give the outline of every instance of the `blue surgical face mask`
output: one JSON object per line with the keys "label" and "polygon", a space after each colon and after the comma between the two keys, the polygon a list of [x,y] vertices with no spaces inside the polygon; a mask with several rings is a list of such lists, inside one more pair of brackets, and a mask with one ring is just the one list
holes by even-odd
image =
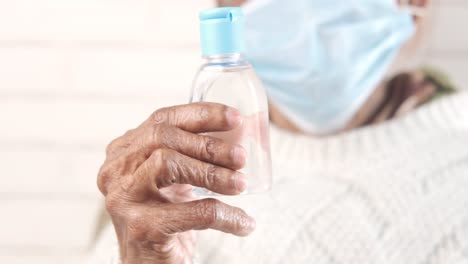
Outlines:
{"label": "blue surgical face mask", "polygon": [[303,131],[314,134],[326,134],[335,132],[346,126],[382,79],[387,69],[403,44],[411,37],[414,31],[414,25],[410,14],[399,9],[394,0],[294,0],[290,1],[280,0],[258,0],[247,3],[244,8],[246,15],[247,56],[264,83],[271,101],[280,111]]}

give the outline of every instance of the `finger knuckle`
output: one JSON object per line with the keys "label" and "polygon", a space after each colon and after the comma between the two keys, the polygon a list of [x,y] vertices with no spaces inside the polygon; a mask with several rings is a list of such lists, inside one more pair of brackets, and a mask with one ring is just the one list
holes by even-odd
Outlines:
{"label": "finger knuckle", "polygon": [[106,147],[106,155],[108,156],[113,154],[117,148],[117,146],[119,146],[122,139],[120,137],[111,141]]}
{"label": "finger knuckle", "polygon": [[100,168],[97,179],[97,184],[98,188],[102,194],[106,195],[107,193],[107,187],[111,177],[110,172],[106,163]]}
{"label": "finger knuckle", "polygon": [[164,123],[167,121],[168,113],[169,111],[170,113],[171,109],[172,108],[166,107],[156,110],[151,116],[151,119],[154,123],[159,124]]}
{"label": "finger knuckle", "polygon": [[157,149],[157,150],[153,152],[154,170],[155,175],[156,179],[156,186],[159,188],[165,187],[170,185],[174,183],[175,181],[169,172],[169,164],[168,160],[169,160],[172,153],[170,150],[164,149]]}
{"label": "finger knuckle", "polygon": [[135,162],[130,163],[129,161],[132,160],[131,156],[121,155],[116,158],[111,159],[106,161],[101,167],[98,174],[97,180],[97,184],[100,191],[105,195],[109,192],[113,185],[120,176],[128,173],[128,170],[132,170],[134,168],[131,166],[136,166]]}
{"label": "finger knuckle", "polygon": [[167,126],[163,124],[156,124],[152,126],[151,127],[149,135],[149,140],[151,143],[152,147],[154,147],[156,148],[160,146],[161,139],[165,136],[166,132],[166,128]]}
{"label": "finger knuckle", "polygon": [[200,205],[198,209],[198,213],[200,217],[205,224],[209,226],[213,225],[217,222],[218,218],[218,211],[220,206],[220,202],[217,200],[213,198],[208,198],[202,203]]}
{"label": "finger knuckle", "polygon": [[213,138],[210,137],[206,139],[206,141],[204,145],[204,151],[210,160],[214,158],[216,152],[217,146],[217,140]]}
{"label": "finger knuckle", "polygon": [[206,169],[204,180],[204,185],[208,187],[213,187],[217,186],[218,182],[218,170],[216,166],[211,164],[207,166]]}
{"label": "finger knuckle", "polygon": [[168,146],[171,140],[174,140],[174,138],[176,134],[176,128],[170,125],[166,124],[157,124],[155,125],[154,125],[150,134],[150,141],[152,142],[152,146],[156,148]]}
{"label": "finger knuckle", "polygon": [[130,138],[134,135],[135,131],[134,129],[131,129],[127,131],[123,135],[111,141],[106,147],[106,155],[110,155],[120,148],[127,148],[130,146],[131,142]]}

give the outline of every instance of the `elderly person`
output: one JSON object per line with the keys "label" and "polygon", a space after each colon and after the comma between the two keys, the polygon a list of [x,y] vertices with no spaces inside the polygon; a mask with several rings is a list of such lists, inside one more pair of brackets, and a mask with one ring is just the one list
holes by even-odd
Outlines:
{"label": "elderly person", "polygon": [[[245,165],[245,152],[228,143],[201,134],[205,132],[233,130],[241,124],[242,118],[236,109],[213,103],[195,103],[156,110],[145,122],[116,139],[107,147],[107,158],[99,173],[98,186],[106,198],[106,206],[113,223],[103,232],[90,263],[245,263],[468,263],[468,95],[454,92],[451,85],[438,73],[427,69],[399,74],[386,81],[385,76],[415,51],[423,29],[424,19],[419,16],[430,4],[426,1],[412,1],[404,8],[418,11],[412,19],[414,29],[397,49],[398,53],[392,67],[384,64],[387,74],[373,71],[383,61],[366,61],[372,66],[362,74],[380,77],[380,84],[367,89],[353,87],[352,91],[362,98],[347,120],[330,125],[330,119],[315,118],[312,110],[304,115],[292,110],[295,106],[275,97],[275,90],[269,90],[273,170],[275,175],[274,189],[267,194],[238,196],[245,188],[245,181],[235,173]],[[191,186],[198,186],[233,197],[194,199],[191,195]],[[285,9],[291,8],[293,1],[251,1],[244,6],[247,12],[257,2],[267,5],[283,5]],[[268,76],[258,72],[268,87],[289,82],[281,76]],[[317,100],[326,108],[344,95],[338,93],[332,97],[324,91]],[[359,12],[364,12],[374,1],[347,1],[358,5]],[[244,5],[243,1],[219,1],[220,5]],[[252,53],[254,65],[269,64]],[[301,76],[295,83],[310,83]],[[358,58],[355,62],[357,68],[364,62]],[[393,0],[375,0],[375,2],[389,2]],[[344,51],[343,56],[355,56]],[[291,93],[298,91],[290,85]],[[260,20],[257,30],[262,31]],[[398,28],[395,34],[403,33]]]}

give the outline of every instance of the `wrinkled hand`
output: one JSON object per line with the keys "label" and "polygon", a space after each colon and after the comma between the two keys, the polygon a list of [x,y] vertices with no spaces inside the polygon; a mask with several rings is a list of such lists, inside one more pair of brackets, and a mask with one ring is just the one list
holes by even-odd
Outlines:
{"label": "wrinkled hand", "polygon": [[194,249],[194,235],[192,230],[214,229],[240,236],[245,236],[252,232],[255,227],[255,221],[242,210],[223,203],[215,199],[193,200],[190,185],[202,187],[221,194],[232,195],[240,194],[246,187],[245,175],[236,171],[244,166],[246,153],[242,147],[228,143],[219,139],[197,133],[233,130],[243,122],[238,111],[223,105],[211,103],[196,103],[160,109],[152,114],[144,123],[115,140],[108,146],[106,160],[99,173],[98,180],[99,189],[106,196],[106,207],[112,218],[119,242],[121,256],[123,264],[166,263],[191,263]]}

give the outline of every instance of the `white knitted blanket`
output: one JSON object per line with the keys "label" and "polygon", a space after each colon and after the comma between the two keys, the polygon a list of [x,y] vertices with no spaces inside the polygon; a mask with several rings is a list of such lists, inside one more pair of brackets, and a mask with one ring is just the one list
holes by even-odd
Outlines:
{"label": "white knitted blanket", "polygon": [[[250,237],[240,238],[213,231],[200,232],[198,262],[214,264],[222,263],[251,264],[315,263],[398,264],[468,263],[468,94],[462,93],[425,106],[403,118],[383,124],[328,138],[316,139],[290,134],[273,127],[271,131],[275,182],[273,191],[267,194],[236,197],[223,199],[244,209],[257,219],[257,229]],[[116,242],[112,231],[108,231],[97,249],[93,263],[116,263]]]}

